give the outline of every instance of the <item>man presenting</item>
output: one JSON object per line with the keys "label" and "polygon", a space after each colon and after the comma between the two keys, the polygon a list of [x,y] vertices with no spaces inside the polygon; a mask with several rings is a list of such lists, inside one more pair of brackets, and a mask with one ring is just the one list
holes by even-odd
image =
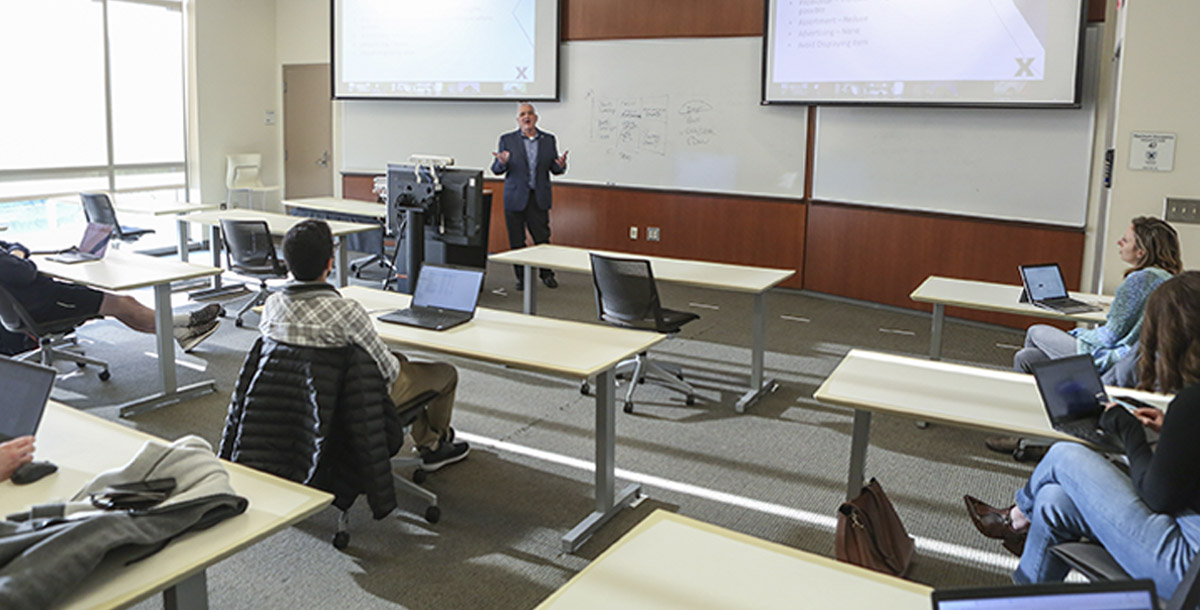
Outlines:
{"label": "man presenting", "polygon": [[[522,102],[518,107],[517,121],[519,129],[501,136],[491,169],[494,174],[506,176],[503,193],[506,225],[511,249],[526,247],[525,233],[527,229],[535,244],[550,243],[549,214],[552,201],[550,174],[562,174],[566,171],[567,151],[558,156],[555,136],[536,128],[538,117],[532,104]],[[556,288],[558,284],[551,269],[539,269],[539,277],[548,288]],[[517,277],[516,290],[524,290],[523,266],[513,265]]]}

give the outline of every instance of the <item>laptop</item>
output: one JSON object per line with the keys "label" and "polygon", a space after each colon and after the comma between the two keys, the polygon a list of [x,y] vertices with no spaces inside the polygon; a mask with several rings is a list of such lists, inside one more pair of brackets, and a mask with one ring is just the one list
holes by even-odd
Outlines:
{"label": "laptop", "polygon": [[34,434],[37,430],[56,377],[55,369],[38,364],[14,360],[0,355],[0,387],[4,388],[4,396],[0,402],[0,443],[23,436]]}
{"label": "laptop", "polygon": [[1080,313],[1094,311],[1102,311],[1100,307],[1076,300],[1069,297],[1058,263],[1048,263],[1035,265],[1021,265],[1019,269],[1024,289],[1019,302],[1030,302],[1036,306],[1062,313]]}
{"label": "laptop", "polygon": [[1124,454],[1124,447],[1101,431],[1099,427],[1099,420],[1104,411],[1104,404],[1110,401],[1091,356],[1086,354],[1036,363],[1032,368],[1043,404],[1054,430],[1080,438],[1109,452]]}
{"label": "laptop", "polygon": [[88,223],[82,238],[80,244],[57,252],[46,258],[53,261],[66,264],[72,264],[102,259],[106,251],[114,229],[112,225],[93,223]]}
{"label": "laptop", "polygon": [[940,589],[933,591],[931,598],[933,610],[1062,610],[1067,609],[1090,610],[1158,610],[1158,604],[1153,580],[1132,580],[1083,583],[1049,583],[978,588]]}
{"label": "laptop", "polygon": [[484,269],[429,264],[422,265],[414,291],[412,302],[409,308],[394,311],[379,317],[383,321],[434,330],[445,330],[463,324],[473,318],[484,277]]}

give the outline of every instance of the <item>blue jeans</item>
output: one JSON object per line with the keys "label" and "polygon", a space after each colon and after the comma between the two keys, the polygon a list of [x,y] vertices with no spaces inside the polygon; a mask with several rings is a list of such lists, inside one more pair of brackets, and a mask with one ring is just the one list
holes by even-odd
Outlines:
{"label": "blue jeans", "polygon": [[1060,442],[1053,445],[1035,470],[1027,484],[1016,493],[1016,504],[1031,520],[1026,546],[1012,580],[1019,584],[1062,580],[1070,569],[1047,550],[1053,545],[1086,538],[1101,544],[1133,578],[1149,578],[1154,580],[1160,597],[1167,599],[1172,595],[1200,547],[1200,515],[1188,508],[1173,515],[1154,513],[1139,499],[1129,477],[1096,452],[1076,443]]}
{"label": "blue jeans", "polygon": [[1023,348],[1014,354],[1014,368],[1017,372],[1032,373],[1032,365],[1037,363],[1076,355],[1078,342],[1074,337],[1059,328],[1042,324],[1035,324],[1027,330]]}

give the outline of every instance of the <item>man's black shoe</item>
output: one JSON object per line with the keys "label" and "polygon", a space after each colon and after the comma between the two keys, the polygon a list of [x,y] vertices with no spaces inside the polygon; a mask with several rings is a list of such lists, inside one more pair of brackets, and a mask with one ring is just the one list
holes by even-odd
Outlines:
{"label": "man's black shoe", "polygon": [[516,291],[520,292],[524,290],[524,284],[523,280],[518,279],[516,282],[515,287]]}
{"label": "man's black shoe", "polygon": [[542,278],[542,281],[547,288],[553,289],[558,287],[558,284],[554,276],[546,276]]}
{"label": "man's black shoe", "polygon": [[420,449],[422,464],[421,469],[428,472],[435,471],[443,467],[465,459],[469,452],[469,445],[465,442],[440,442],[438,449],[431,451],[425,448]]}

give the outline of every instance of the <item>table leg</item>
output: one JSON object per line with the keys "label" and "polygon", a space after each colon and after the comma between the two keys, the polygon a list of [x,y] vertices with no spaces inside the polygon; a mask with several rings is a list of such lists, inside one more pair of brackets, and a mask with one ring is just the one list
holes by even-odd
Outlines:
{"label": "table leg", "polygon": [[203,570],[163,591],[164,610],[203,610],[208,608],[206,576],[206,572]]}
{"label": "table leg", "polygon": [[942,343],[942,337],[944,321],[945,307],[943,304],[934,304],[931,326],[931,337],[930,358],[935,361],[941,359]]}
{"label": "table leg", "polygon": [[742,413],[764,395],[774,390],[778,386],[775,379],[764,379],[764,365],[765,343],[766,309],[765,304],[766,292],[757,294],[754,298],[754,313],[752,319],[752,343],[751,366],[751,378],[749,390],[739,399],[735,406],[737,412]]}
{"label": "table leg", "polygon": [[871,412],[863,409],[856,409],[854,413],[853,428],[849,472],[847,486],[847,499],[852,499],[861,493],[865,476],[865,462],[869,439]]}
{"label": "table leg", "polygon": [[188,236],[189,223],[180,216],[177,220],[178,254],[182,262],[189,262],[189,249],[188,251],[189,241]]}
{"label": "table leg", "polygon": [[162,391],[120,405],[119,414],[123,417],[152,410],[190,398],[216,391],[214,380],[201,382],[178,388],[176,372],[173,315],[171,304],[171,287],[168,282],[154,285],[156,330],[155,335]]}
{"label": "table leg", "polygon": [[[221,259],[222,239],[219,225],[214,225],[210,227],[210,248],[212,255],[212,266],[216,268],[222,268]],[[221,287],[221,274],[213,275],[212,282],[212,288],[217,289]]]}
{"label": "table leg", "polygon": [[562,537],[562,550],[567,553],[572,553],[588,540],[592,534],[638,496],[641,489],[641,484],[632,484],[616,493],[615,460],[615,381],[614,368],[597,374],[595,387],[596,413],[595,480],[595,511]]}
{"label": "table leg", "polygon": [[348,268],[348,241],[344,236],[338,238],[336,262],[335,260],[338,287],[346,287],[348,284],[349,273],[347,272]]}
{"label": "table leg", "polygon": [[524,275],[524,293],[523,297],[524,303],[524,313],[531,315],[536,315],[536,295],[537,287],[536,268],[531,265],[525,265],[523,273]]}

